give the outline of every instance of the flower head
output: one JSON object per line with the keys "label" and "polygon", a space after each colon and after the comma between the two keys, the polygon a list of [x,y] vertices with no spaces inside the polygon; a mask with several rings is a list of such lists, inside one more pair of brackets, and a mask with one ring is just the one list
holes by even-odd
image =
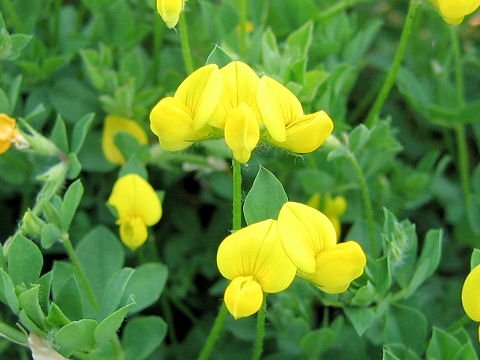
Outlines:
{"label": "flower head", "polygon": [[177,25],[181,11],[184,9],[185,0],[157,0],[156,4],[158,12],[169,29],[173,28]]}
{"label": "flower head", "polygon": [[121,165],[125,164],[125,159],[121,152],[115,144],[114,139],[116,134],[123,131],[133,136],[141,144],[148,144],[148,139],[146,134],[142,127],[140,126],[134,121],[130,119],[114,116],[106,116],[102,137],[102,148],[106,158],[113,163]]}
{"label": "flower head", "polygon": [[456,25],[461,23],[464,17],[472,13],[480,7],[480,0],[433,0],[433,4],[438,8],[442,16],[447,23]]}
{"label": "flower head", "polygon": [[16,127],[16,120],[10,117],[5,114],[0,114],[0,154],[2,154],[8,150],[12,145],[18,141],[20,135],[18,130]]}
{"label": "flower head", "polygon": [[308,153],[313,151],[323,144],[326,139],[331,133],[333,129],[333,122],[325,111],[319,111],[315,113],[306,115],[303,112],[302,105],[293,93],[277,81],[267,76],[263,76],[260,80],[257,93],[257,103],[264,124],[270,136],[269,142],[277,146],[299,153]]}
{"label": "flower head", "polygon": [[122,241],[132,250],[134,250],[145,242],[148,236],[147,227],[155,224],[160,220],[162,213],[162,207],[159,199],[154,190],[148,182],[138,175],[134,174],[128,174],[118,179],[115,183],[111,194],[107,202],[116,208],[118,219],[117,224],[120,225],[120,236]]}
{"label": "flower head", "polygon": [[160,143],[165,150],[170,151],[179,151],[191,146],[194,141],[202,140],[208,137],[211,133],[212,129],[207,123],[213,112],[218,102],[220,96],[222,85],[222,81],[219,70],[217,65],[212,64],[201,67],[186,78],[178,88],[173,97],[166,97],[159,101],[152,110],[150,114],[150,125],[152,132],[158,136]]}
{"label": "flower head", "polygon": [[341,226],[339,218],[341,216],[345,213],[347,206],[346,199],[342,196],[337,196],[333,198],[328,195],[323,198],[323,205],[322,202],[322,198],[320,193],[316,193],[308,200],[308,205],[314,208],[322,211],[327,216],[334,226],[338,239],[340,238],[341,232]]}
{"label": "flower head", "polygon": [[220,244],[217,254],[217,265],[222,275],[231,281],[225,290],[224,299],[227,308],[236,319],[254,314],[259,310],[263,301],[263,292],[276,293],[285,290],[295,278],[296,268],[286,255],[280,240],[276,220],[266,220],[248,226],[230,235]]}
{"label": "flower head", "polygon": [[[463,285],[461,298],[463,307],[466,313],[473,321],[480,322],[480,265],[478,265],[474,268],[473,268],[465,280]],[[480,326],[478,332],[480,343]]]}
{"label": "flower head", "polygon": [[287,255],[297,267],[300,276],[312,282],[323,291],[333,294],[343,292],[348,289],[351,282],[363,273],[366,262],[365,254],[359,244],[353,241],[337,244],[337,238],[333,224],[324,214],[306,205],[294,202],[287,202],[282,206],[278,218],[280,236]]}

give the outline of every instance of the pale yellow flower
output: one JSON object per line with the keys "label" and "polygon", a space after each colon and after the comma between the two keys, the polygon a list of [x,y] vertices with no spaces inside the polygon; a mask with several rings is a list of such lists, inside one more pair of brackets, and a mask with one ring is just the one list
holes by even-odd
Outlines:
{"label": "pale yellow flower", "polygon": [[11,146],[13,144],[18,140],[19,136],[19,132],[16,126],[16,120],[10,117],[5,114],[0,114],[0,154],[2,154],[8,150]]}
{"label": "pale yellow flower", "polygon": [[433,0],[433,4],[438,8],[442,16],[447,23],[456,25],[461,23],[466,15],[468,15],[472,13],[480,7],[480,0]]}
{"label": "pale yellow flower", "polygon": [[[478,265],[474,268],[473,268],[465,280],[463,285],[461,298],[463,307],[466,313],[472,320],[476,322],[480,322],[480,265]],[[479,326],[478,334],[480,343],[480,328]]]}
{"label": "pale yellow flower", "polygon": [[121,165],[125,164],[125,159],[123,155],[116,145],[115,146],[114,138],[116,134],[123,131],[133,136],[141,144],[148,144],[148,139],[146,133],[140,125],[133,120],[115,116],[106,116],[102,136],[102,148],[105,156],[110,162]]}
{"label": "pale yellow flower", "polygon": [[270,293],[275,293],[285,290],[295,278],[296,268],[287,256],[280,240],[276,220],[266,220],[248,226],[228,236],[219,246],[217,254],[217,265],[222,275],[231,281],[225,291],[224,300],[228,310],[236,319],[254,314],[260,309],[264,297],[263,292]]}
{"label": "pale yellow flower", "polygon": [[185,0],[157,0],[156,5],[157,3],[157,10],[160,15],[165,23],[166,23],[167,27],[171,29],[175,27],[178,23],[181,11],[183,11],[185,3]]}
{"label": "pale yellow flower", "polygon": [[162,215],[162,208],[160,200],[155,191],[148,182],[138,175],[134,174],[128,174],[118,179],[115,183],[111,194],[107,202],[116,208],[118,219],[117,224],[120,224],[120,236],[122,241],[132,250],[134,250],[145,242],[148,236],[147,226],[151,226],[157,223],[160,219]]}

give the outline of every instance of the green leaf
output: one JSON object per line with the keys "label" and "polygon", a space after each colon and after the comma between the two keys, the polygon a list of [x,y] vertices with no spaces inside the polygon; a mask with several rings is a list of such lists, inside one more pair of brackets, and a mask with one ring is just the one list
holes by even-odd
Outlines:
{"label": "green leaf", "polygon": [[52,302],[50,309],[50,310],[46,319],[46,322],[49,326],[54,327],[62,327],[70,323],[71,321],[63,312],[57,304],[53,303]]}
{"label": "green leaf", "polygon": [[45,329],[45,317],[39,303],[39,295],[40,285],[35,285],[35,286],[21,293],[18,297],[18,301],[20,306],[26,313],[31,320],[41,329]]}
{"label": "green leaf", "polygon": [[94,119],[95,114],[91,113],[84,116],[78,121],[75,124],[72,135],[71,151],[76,154],[78,154],[82,147],[91,125]]}
{"label": "green leaf", "polygon": [[[157,316],[144,316],[134,318],[127,323],[122,334],[122,346],[125,350],[125,360],[144,360],[161,344],[167,332],[167,325],[163,319]],[[142,333],[141,337],[137,336]]]}
{"label": "green leaf", "polygon": [[129,280],[123,296],[122,303],[123,304],[127,303],[132,295],[136,304],[129,313],[136,313],[148,307],[158,300],[165,286],[168,274],[168,271],[166,266],[160,263],[146,263],[136,268],[132,276]]}
{"label": "green leaf", "polygon": [[289,201],[280,181],[269,171],[261,166],[260,165],[258,173],[250,190],[245,199],[243,210],[246,223],[250,224],[267,219],[276,219],[283,204]]}
{"label": "green leaf", "polygon": [[17,60],[20,56],[22,51],[28,44],[31,40],[32,39],[32,35],[20,34],[12,34],[14,35],[10,35],[10,40],[11,46],[9,55],[4,58],[6,60],[12,61]]}
{"label": "green leaf", "polygon": [[477,265],[480,265],[480,250],[478,249],[473,249],[471,257],[470,266],[472,271]]}
{"label": "green leaf", "polygon": [[82,169],[82,166],[76,154],[72,152],[73,153],[68,154],[69,166],[67,174],[67,178],[69,179],[73,179],[77,178],[80,173]]}
{"label": "green leaf", "polygon": [[360,307],[345,307],[344,311],[347,317],[350,321],[354,327],[358,335],[361,336],[366,330],[372,326],[375,320],[376,316],[375,312],[372,308]]}
{"label": "green leaf", "polygon": [[288,37],[286,41],[285,55],[292,60],[296,60],[307,57],[309,48],[310,48],[312,42],[313,32],[313,21],[309,21],[300,28],[291,33]]}
{"label": "green leaf", "polygon": [[432,275],[438,266],[440,261],[441,255],[442,230],[429,230],[426,235],[422,251],[413,276],[405,296],[406,297],[410,296],[422,283]]}
{"label": "green leaf", "polygon": [[100,226],[93,229],[80,241],[75,250],[84,271],[92,287],[97,299],[101,299],[103,295],[106,286],[113,274],[123,266],[125,256],[123,248],[116,236],[104,227]]}
{"label": "green leaf", "polygon": [[434,326],[432,336],[427,349],[426,356],[426,360],[450,360],[454,359],[456,353],[460,350],[461,346],[459,342],[455,337],[440,329]]}
{"label": "green leaf", "polygon": [[77,180],[71,184],[65,193],[64,197],[60,211],[61,222],[61,226],[62,230],[66,232],[69,228],[72,220],[83,196],[84,190],[83,186],[80,180]]}
{"label": "green leaf", "polygon": [[18,313],[19,309],[19,305],[17,297],[15,291],[15,287],[12,281],[7,273],[2,269],[0,269],[1,282],[0,293],[0,300],[4,303],[9,306],[13,313]]}
{"label": "green leaf", "polygon": [[364,125],[360,124],[351,131],[348,138],[349,140],[348,144],[349,144],[350,151],[354,153],[358,151],[364,147],[364,146],[368,141],[370,137],[370,132],[368,128]]}
{"label": "green leaf", "polygon": [[41,244],[44,249],[48,249],[49,248],[57,241],[62,237],[62,232],[58,227],[51,223],[49,223],[42,227],[40,238],[41,240]]}
{"label": "green leaf", "polygon": [[49,271],[40,277],[39,282],[38,282],[40,286],[39,293],[39,302],[42,309],[44,313],[48,313],[48,312],[50,308],[50,294],[53,276],[53,272]]}
{"label": "green leaf", "polygon": [[83,351],[92,351],[95,347],[95,342],[94,333],[98,325],[96,321],[91,319],[83,319],[81,320],[72,322],[60,329],[55,337],[55,341],[58,345],[67,349]]}
{"label": "green leaf", "polygon": [[391,354],[402,360],[421,360],[421,357],[415,353],[412,349],[409,348],[409,344],[394,343],[386,345],[386,348]]}
{"label": "green leaf", "polygon": [[[54,298],[55,301],[61,309],[64,314],[69,318],[74,320],[81,319],[83,315],[84,310],[83,309],[82,298],[79,285],[76,278],[73,274],[69,277],[68,277]],[[55,271],[54,276],[55,278]]]}
{"label": "green leaf", "polygon": [[40,329],[28,316],[25,311],[26,310],[20,310],[19,314],[18,312],[18,317],[22,325],[31,333],[35,333],[44,337],[46,336],[45,332]]}
{"label": "green leaf", "polygon": [[8,113],[13,113],[14,110],[19,96],[21,84],[23,79],[22,75],[17,75],[10,86],[8,94],[10,106],[10,112]]}
{"label": "green leaf", "polygon": [[102,321],[100,323],[95,330],[94,335],[97,346],[111,339],[116,333],[122,324],[125,317],[130,310],[134,306],[134,302],[119,309],[107,317]]}
{"label": "green leaf", "polygon": [[305,354],[311,359],[318,358],[323,353],[330,348],[334,341],[335,337],[335,331],[329,328],[323,328],[316,330],[312,331],[303,337],[300,343],[300,347]]}
{"label": "green leaf", "polygon": [[467,342],[469,343],[464,344],[457,352],[452,360],[478,360],[478,357],[475,349],[472,344],[473,343]]}
{"label": "green leaf", "polygon": [[231,55],[226,52],[222,47],[216,44],[215,43],[214,48],[208,56],[206,61],[206,65],[209,64],[216,64],[220,67],[222,67],[234,60]]}
{"label": "green leaf", "polygon": [[8,265],[8,272],[14,284],[17,285],[23,283],[28,286],[32,283],[36,283],[37,282],[43,266],[43,258],[42,254],[36,245],[31,241],[21,235],[16,235],[13,240],[8,249],[7,257]]}
{"label": "green leaf", "polygon": [[100,322],[104,319],[117,309],[125,292],[128,283],[135,271],[134,269],[128,268],[124,268],[119,270],[114,274],[106,285],[105,290],[101,299],[100,303],[100,307],[96,317]]}
{"label": "green leaf", "polygon": [[389,350],[384,348],[383,351],[383,353],[382,360],[403,360],[396,356]]}
{"label": "green leaf", "polygon": [[128,174],[136,174],[148,181],[148,173],[145,167],[135,154],[132,154],[128,159],[124,166],[121,169],[118,176],[119,178]]}
{"label": "green leaf", "polygon": [[69,152],[68,138],[67,131],[65,123],[60,115],[58,115],[53,129],[51,135],[51,139],[57,146],[62,152],[67,153]]}

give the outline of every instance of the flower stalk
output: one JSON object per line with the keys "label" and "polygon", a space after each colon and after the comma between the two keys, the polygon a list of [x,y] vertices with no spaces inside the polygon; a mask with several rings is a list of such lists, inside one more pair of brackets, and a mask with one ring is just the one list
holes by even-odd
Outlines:
{"label": "flower stalk", "polygon": [[184,12],[181,12],[179,19],[179,30],[181,45],[185,68],[187,75],[192,73],[194,69],[192,57],[191,53],[191,49],[188,34],[188,30],[185,17]]}

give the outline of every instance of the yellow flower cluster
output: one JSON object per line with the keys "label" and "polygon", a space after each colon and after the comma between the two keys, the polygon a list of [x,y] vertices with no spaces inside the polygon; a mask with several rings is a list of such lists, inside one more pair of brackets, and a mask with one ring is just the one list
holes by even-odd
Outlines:
{"label": "yellow flower cluster", "polygon": [[472,13],[480,7],[480,0],[432,0],[434,5],[438,8],[442,16],[447,23],[456,25],[461,23],[466,15],[468,15]]}
{"label": "yellow flower cluster", "polygon": [[148,182],[138,175],[134,174],[128,174],[118,179],[115,183],[111,194],[107,202],[116,208],[117,214],[119,219],[117,223],[120,227],[120,236],[125,245],[134,250],[143,244],[147,239],[148,235],[147,226],[151,226],[157,223],[160,219],[162,215],[162,208],[160,200],[154,190]]}
{"label": "yellow flower cluster", "polygon": [[[480,322],[480,265],[473,268],[467,277],[464,283],[462,291],[462,304],[464,309],[466,313],[473,321]],[[479,326],[478,334],[478,338],[480,343],[480,328]]]}
{"label": "yellow flower cluster", "polygon": [[13,144],[17,142],[19,138],[19,132],[16,126],[16,120],[2,113],[0,116],[0,154],[5,153],[11,146]]}
{"label": "yellow flower cluster", "polygon": [[333,131],[333,122],[324,110],[305,115],[299,101],[294,94],[277,81],[265,75],[259,78],[249,66],[239,61],[234,61],[220,69],[216,65],[212,64],[201,67],[185,79],[172,97],[163,98],[155,105],[150,114],[151,129],[158,137],[161,145],[168,151],[179,151],[191,146],[193,142],[221,136],[222,132],[226,143],[233,153],[234,158],[238,161],[244,163],[248,161],[253,150],[261,139],[276,146],[300,153],[308,153],[317,149]]}
{"label": "yellow flower cluster", "polygon": [[263,301],[263,293],[275,293],[285,290],[292,282],[296,274],[313,283],[324,292],[334,294],[346,291],[352,281],[363,273],[367,261],[361,245],[352,241],[337,244],[337,238],[334,227],[330,220],[321,212],[306,205],[294,202],[287,202],[282,207],[277,220],[267,220],[247,226],[224,239],[217,252],[217,265],[222,275],[231,281],[225,291],[224,300],[228,310],[236,319],[251,315],[258,311]]}
{"label": "yellow flower cluster", "polygon": [[157,10],[163,20],[166,24],[168,28],[172,29],[177,25],[180,15],[181,11],[183,11],[186,0],[157,0],[156,4],[157,6]]}

